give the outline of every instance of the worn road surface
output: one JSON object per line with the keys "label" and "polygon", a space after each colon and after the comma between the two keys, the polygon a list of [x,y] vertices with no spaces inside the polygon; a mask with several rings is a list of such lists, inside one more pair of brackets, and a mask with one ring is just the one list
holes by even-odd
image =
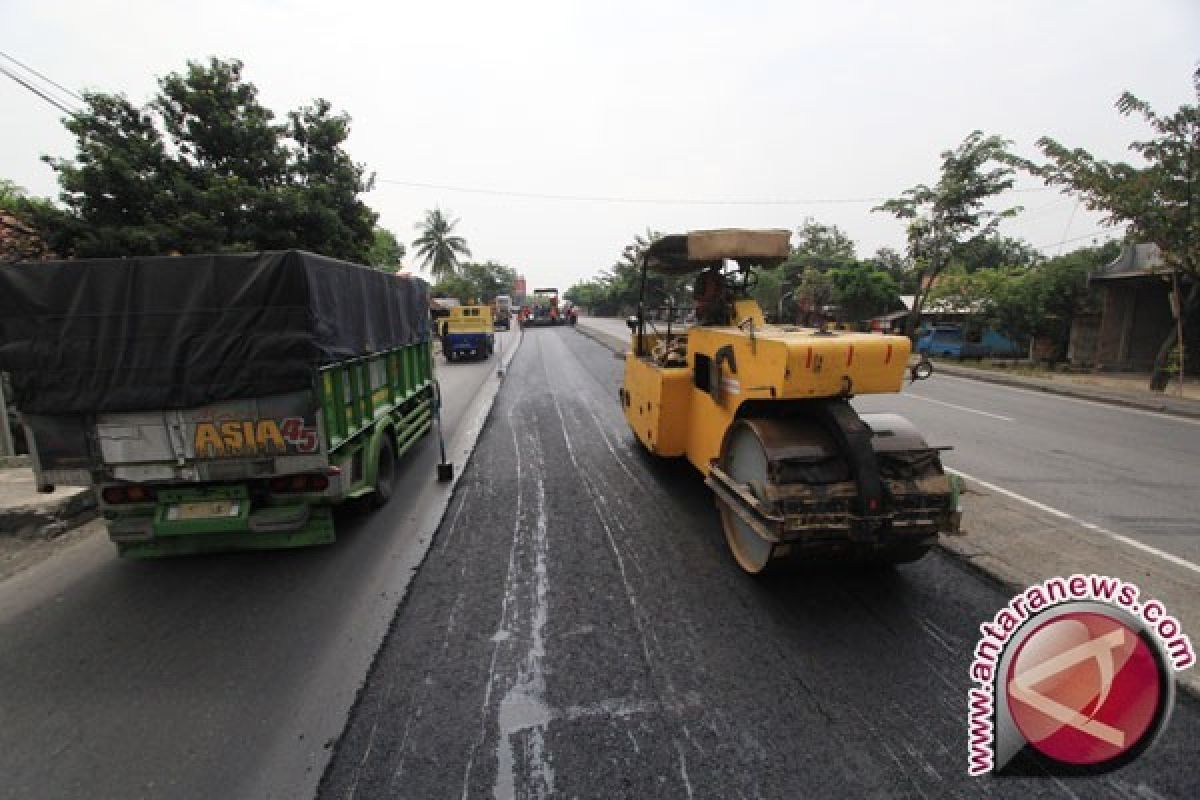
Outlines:
{"label": "worn road surface", "polygon": [[621,367],[608,350],[568,329],[542,329],[527,333],[448,513],[379,653],[321,785],[321,798],[525,798],[1065,797],[1190,798],[1200,793],[1200,714],[1195,701],[1181,697],[1164,738],[1138,762],[1104,777],[1056,780],[1035,769],[1025,777],[974,779],[966,776],[965,716],[969,657],[983,622],[1009,599],[998,588],[940,552],[895,571],[811,573],[758,581],[742,574],[727,554],[709,493],[690,467],[645,456],[629,435],[615,400]]}

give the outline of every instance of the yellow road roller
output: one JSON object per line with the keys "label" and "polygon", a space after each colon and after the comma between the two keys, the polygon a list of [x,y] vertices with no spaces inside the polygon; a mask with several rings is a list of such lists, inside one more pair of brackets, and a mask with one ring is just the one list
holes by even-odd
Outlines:
{"label": "yellow road roller", "polygon": [[[903,336],[843,332],[766,323],[761,307],[748,295],[761,269],[777,268],[789,255],[789,230],[725,229],[664,236],[647,247],[641,262],[641,290],[637,315],[627,320],[633,334],[619,397],[627,421],[641,444],[657,457],[686,457],[702,474],[714,494],[730,551],[743,570],[755,574],[782,564],[834,561],[901,563],[921,558],[942,534],[958,527],[957,487],[943,470],[939,454],[906,419],[891,413],[859,414],[849,402],[853,395],[902,391],[912,344]],[[648,271],[676,277],[696,273],[693,318],[673,322],[677,309],[651,307],[645,302]]]}

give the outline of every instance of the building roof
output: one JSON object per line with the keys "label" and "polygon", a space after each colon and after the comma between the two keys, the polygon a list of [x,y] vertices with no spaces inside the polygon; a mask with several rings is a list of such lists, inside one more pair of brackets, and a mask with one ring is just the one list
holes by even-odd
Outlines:
{"label": "building roof", "polygon": [[[981,313],[984,305],[982,301],[978,301],[968,304],[957,304],[944,298],[925,302],[922,307],[922,314],[944,314],[951,315],[958,314],[963,315]],[[910,294],[899,295],[901,301],[908,312],[912,311],[915,295]]]}
{"label": "building roof", "polygon": [[1119,256],[1112,262],[1089,274],[1089,281],[1140,278],[1152,276],[1166,271],[1166,265],[1161,256],[1161,252],[1157,245],[1152,243],[1125,245]]}

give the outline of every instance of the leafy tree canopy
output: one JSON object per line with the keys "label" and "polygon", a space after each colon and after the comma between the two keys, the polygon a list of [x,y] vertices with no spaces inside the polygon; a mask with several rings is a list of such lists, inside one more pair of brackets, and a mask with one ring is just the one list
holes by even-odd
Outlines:
{"label": "leafy tree canopy", "polygon": [[489,260],[483,263],[474,263],[470,262],[462,264],[456,274],[444,276],[432,289],[435,296],[453,297],[464,303],[489,303],[498,295],[512,295],[517,278],[517,273],[515,269]]}
{"label": "leafy tree canopy", "polygon": [[421,259],[420,265],[422,269],[428,269],[435,279],[442,279],[455,274],[458,269],[460,256],[471,257],[471,252],[464,238],[453,233],[460,220],[456,219],[451,220],[438,208],[426,212],[425,218],[415,226],[421,233],[413,243],[416,255]]}
{"label": "leafy tree canopy", "polygon": [[77,139],[74,159],[45,159],[58,174],[65,210],[44,209],[35,216],[39,228],[58,252],[83,257],[300,248],[351,261],[366,261],[374,239],[375,214],[358,197],[372,187],[373,178],[342,149],[350,131],[350,118],[322,99],[288,114],[286,123],[276,123],[274,113],[259,102],[257,88],[243,78],[241,61],[212,58],[207,64],[189,62],[186,71],[160,78],[158,95],[141,108],[122,95],[94,92],[83,95],[87,110],[64,122]]}
{"label": "leafy tree canopy", "polygon": [[945,268],[969,246],[994,236],[1001,220],[1017,215],[1019,207],[997,211],[987,207],[987,200],[1013,187],[1016,175],[1008,148],[1011,142],[997,136],[986,136],[978,129],[969,135],[954,149],[943,152],[939,179],[934,185],[918,184],[871,210],[890,213],[907,223],[908,255],[918,269],[913,311],[905,321],[910,336],[923,307],[928,288]]}
{"label": "leafy tree canopy", "polygon": [[38,233],[34,220],[36,215],[51,212],[55,206],[47,199],[29,196],[25,189],[11,180],[0,178],[0,211],[6,212],[0,236],[0,260],[20,260],[50,257],[46,242]]}
{"label": "leafy tree canopy", "polygon": [[1169,115],[1160,114],[1130,92],[1123,93],[1116,102],[1117,111],[1124,116],[1140,115],[1153,132],[1150,139],[1132,142],[1128,148],[1142,158],[1142,166],[1099,160],[1082,148],[1071,149],[1048,137],[1039,138],[1038,146],[1048,161],[1038,164],[1028,160],[1013,158],[1013,162],[1048,182],[1080,197],[1087,208],[1102,213],[1109,224],[1128,224],[1127,237],[1133,241],[1154,243],[1160,248],[1164,261],[1172,268],[1181,300],[1180,325],[1173,327],[1160,346],[1151,383],[1152,388],[1165,388],[1168,359],[1178,340],[1182,321],[1191,320],[1200,310],[1200,162],[1200,66],[1191,75],[1196,104],[1184,105]]}
{"label": "leafy tree canopy", "polygon": [[791,278],[800,274],[807,267],[814,267],[823,270],[839,267],[856,260],[855,245],[852,239],[836,225],[825,225],[808,216],[798,229],[793,242],[791,255],[782,268],[785,275]]}
{"label": "leafy tree canopy", "polygon": [[398,241],[395,235],[390,231],[377,225],[373,232],[373,239],[365,261],[366,265],[385,272],[395,272],[400,269],[402,260],[407,251],[404,244]]}
{"label": "leafy tree canopy", "polygon": [[834,302],[839,307],[841,318],[846,321],[862,321],[887,311],[897,302],[899,293],[896,283],[887,272],[874,269],[866,262],[852,262],[844,266],[832,269],[830,273]]}
{"label": "leafy tree canopy", "polygon": [[[586,308],[596,315],[622,315],[631,313],[636,309],[640,288],[642,255],[650,244],[663,236],[660,232],[648,229],[644,233],[635,235],[632,241],[623,247],[618,258],[611,267],[600,272],[595,279],[572,286],[563,294],[565,298]],[[670,303],[681,306],[690,304],[687,277],[673,278],[654,273],[648,273],[646,289],[646,304],[652,308]]]}

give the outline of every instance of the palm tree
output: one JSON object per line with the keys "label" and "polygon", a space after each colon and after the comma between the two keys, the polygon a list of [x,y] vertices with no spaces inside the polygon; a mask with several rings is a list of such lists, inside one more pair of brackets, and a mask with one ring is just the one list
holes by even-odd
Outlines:
{"label": "palm tree", "polygon": [[458,271],[458,256],[471,257],[471,252],[464,237],[452,235],[454,227],[458,224],[459,219],[449,220],[439,208],[426,212],[425,220],[415,226],[422,233],[413,243],[415,253],[421,260],[421,269],[428,268],[433,278],[439,280]]}

